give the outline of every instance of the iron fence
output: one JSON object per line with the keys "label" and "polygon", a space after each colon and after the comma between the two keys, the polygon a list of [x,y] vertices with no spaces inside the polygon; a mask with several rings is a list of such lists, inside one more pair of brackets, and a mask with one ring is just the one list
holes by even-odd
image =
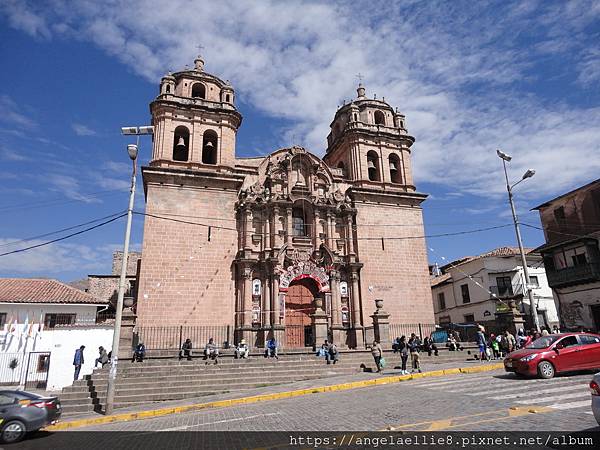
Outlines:
{"label": "iron fence", "polygon": [[0,356],[0,385],[8,386],[11,385],[19,385],[22,378],[23,372],[27,363],[27,353],[2,353]]}
{"label": "iron fence", "polygon": [[222,348],[229,348],[233,341],[232,327],[228,325],[202,326],[152,326],[144,327],[142,326],[137,328],[137,342],[144,344],[147,350],[179,350],[186,339],[191,339],[194,348],[203,348],[210,338],[213,338],[215,343]]}
{"label": "iron fence", "polygon": [[389,327],[390,337],[392,340],[398,337],[404,336],[408,339],[412,333],[420,337],[422,341],[425,337],[429,337],[436,329],[436,324],[423,324],[419,323],[417,324],[390,324]]}

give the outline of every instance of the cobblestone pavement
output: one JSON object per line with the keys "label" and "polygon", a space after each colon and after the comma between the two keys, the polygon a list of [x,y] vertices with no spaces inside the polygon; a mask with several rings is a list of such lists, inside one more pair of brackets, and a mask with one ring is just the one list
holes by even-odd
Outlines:
{"label": "cobblestone pavement", "polygon": [[418,379],[394,384],[343,391],[322,393],[306,396],[238,406],[185,413],[157,418],[79,428],[78,431],[100,431],[117,430],[130,432],[155,431],[267,431],[276,430],[299,431],[367,431],[393,429],[399,430],[502,431],[560,431],[599,430],[591,411],[588,384],[591,378],[591,373],[557,377],[551,380],[521,379],[501,371]]}

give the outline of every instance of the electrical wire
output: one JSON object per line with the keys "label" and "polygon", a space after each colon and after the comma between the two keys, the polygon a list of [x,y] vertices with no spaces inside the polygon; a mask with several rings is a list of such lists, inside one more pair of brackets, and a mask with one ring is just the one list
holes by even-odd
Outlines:
{"label": "electrical wire", "polygon": [[120,215],[111,219],[105,221],[101,223],[62,237],[38,244],[23,248],[7,252],[0,254],[0,257],[27,251],[33,249],[45,246],[61,241],[65,240],[70,238],[90,231],[108,224],[117,220],[127,215],[127,212]]}
{"label": "electrical wire", "polygon": [[100,191],[93,193],[81,195],[86,198],[78,199],[70,199],[68,200],[58,199],[46,201],[41,201],[28,203],[17,205],[0,206],[0,212],[5,212],[26,209],[35,209],[77,202],[84,202],[90,198],[95,198],[105,196],[109,196],[127,192],[127,190],[114,190]]}

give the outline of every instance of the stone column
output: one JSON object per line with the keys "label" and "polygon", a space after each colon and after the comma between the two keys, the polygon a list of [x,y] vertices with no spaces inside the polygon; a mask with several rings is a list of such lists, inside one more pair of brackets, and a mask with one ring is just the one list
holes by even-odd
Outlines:
{"label": "stone column", "polygon": [[252,213],[251,208],[247,207],[244,211],[245,221],[244,225],[245,227],[245,235],[244,250],[250,252],[252,245],[251,237],[252,233]]}
{"label": "stone column", "polygon": [[315,208],[313,222],[314,220],[313,231],[313,245],[317,248],[319,247],[322,241],[320,237],[319,238],[320,218],[320,214],[319,210]]}
{"label": "stone column", "polygon": [[133,313],[132,308],[123,308],[121,327],[119,344],[118,349],[118,357],[121,359],[130,359],[132,354],[133,347],[138,343],[134,341],[134,332],[133,332],[136,320],[136,315]]}
{"label": "stone column", "polygon": [[287,208],[286,211],[287,215],[286,226],[287,231],[286,236],[286,242],[290,244],[292,243],[292,208]]}
{"label": "stone column", "polygon": [[270,253],[271,247],[271,212],[269,208],[265,208],[265,220],[264,229],[265,233],[264,242],[264,247],[265,253]]}
{"label": "stone column", "polygon": [[315,341],[315,347],[319,347],[324,341],[324,340],[328,339],[327,315],[323,308],[324,298],[316,298],[315,301],[317,306],[313,315],[313,333]]}
{"label": "stone column", "polygon": [[352,270],[351,275],[351,279],[352,289],[351,293],[352,299],[352,322],[355,327],[361,327],[360,314],[360,309],[359,286],[359,280],[358,273]]}
{"label": "stone column", "polygon": [[376,310],[372,316],[373,322],[374,338],[379,342],[384,349],[391,349],[391,342],[389,328],[389,319],[390,315],[383,310],[383,299],[375,299],[376,306]]}
{"label": "stone column", "polygon": [[330,211],[327,211],[327,245],[332,251],[334,248],[334,237],[333,235],[334,229],[332,225],[332,215]]}
{"label": "stone column", "polygon": [[352,288],[351,286],[352,316],[352,335],[351,342],[353,339],[355,348],[364,348],[364,330],[361,324],[360,296],[359,291],[359,279],[358,274],[355,269],[353,269],[350,277]]}
{"label": "stone column", "polygon": [[353,216],[349,215],[346,217],[347,229],[347,240],[348,238],[347,245],[348,246],[347,255],[351,256],[355,255],[354,246],[354,241],[353,224],[352,217]]}
{"label": "stone column", "polygon": [[242,309],[241,315],[242,319],[241,321],[242,327],[250,327],[252,322],[248,319],[251,317],[252,297],[252,272],[250,268],[245,268],[243,272],[244,286]]}
{"label": "stone column", "polygon": [[279,291],[279,274],[273,274],[272,285],[273,308],[274,316],[272,321],[273,325],[277,325],[281,323],[280,318],[280,314]]}
{"label": "stone column", "polygon": [[262,293],[262,324],[263,328],[270,328],[271,324],[271,287],[270,274],[267,274],[264,279]]}
{"label": "stone column", "polygon": [[340,275],[338,271],[332,270],[330,274],[330,281],[332,304],[332,324],[335,326],[339,326],[342,324],[341,315],[341,299],[339,286],[340,280]]}

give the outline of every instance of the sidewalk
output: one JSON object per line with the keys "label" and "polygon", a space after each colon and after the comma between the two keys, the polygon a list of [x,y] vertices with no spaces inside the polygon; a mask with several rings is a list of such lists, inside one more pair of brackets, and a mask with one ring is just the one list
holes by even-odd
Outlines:
{"label": "sidewalk", "polygon": [[354,374],[302,381],[253,389],[242,392],[219,394],[212,396],[172,401],[152,402],[127,408],[118,408],[112,416],[105,416],[97,413],[75,414],[63,417],[58,424],[45,428],[49,431],[72,429],[95,424],[128,421],[161,416],[195,410],[231,406],[236,404],[260,402],[330,391],[352,389],[411,380],[431,376],[441,377],[441,376],[484,371],[501,370],[504,364],[492,361],[482,363],[478,361],[470,361],[434,364],[429,364],[422,368],[423,373],[410,375],[400,375],[400,369],[389,368],[380,373],[361,372]]}

